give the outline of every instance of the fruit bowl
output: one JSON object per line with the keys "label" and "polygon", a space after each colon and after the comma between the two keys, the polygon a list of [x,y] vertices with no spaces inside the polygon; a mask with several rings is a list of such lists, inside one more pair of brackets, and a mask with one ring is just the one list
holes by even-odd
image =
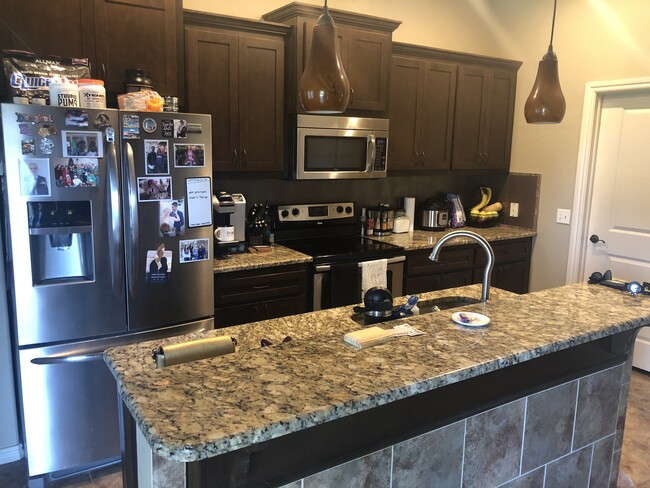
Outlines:
{"label": "fruit bowl", "polygon": [[495,226],[499,221],[500,215],[485,218],[481,217],[477,218],[469,214],[467,222],[468,226],[475,227],[485,228]]}

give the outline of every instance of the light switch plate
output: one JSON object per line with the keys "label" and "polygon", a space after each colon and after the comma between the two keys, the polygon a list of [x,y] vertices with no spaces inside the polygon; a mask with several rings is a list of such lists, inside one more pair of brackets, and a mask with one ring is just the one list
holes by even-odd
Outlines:
{"label": "light switch plate", "polygon": [[519,211],[519,203],[515,202],[511,202],[513,203],[510,203],[510,209],[509,216],[512,217],[518,217]]}
{"label": "light switch plate", "polygon": [[571,211],[568,209],[557,209],[557,215],[556,222],[562,224],[569,225],[570,223],[570,219]]}

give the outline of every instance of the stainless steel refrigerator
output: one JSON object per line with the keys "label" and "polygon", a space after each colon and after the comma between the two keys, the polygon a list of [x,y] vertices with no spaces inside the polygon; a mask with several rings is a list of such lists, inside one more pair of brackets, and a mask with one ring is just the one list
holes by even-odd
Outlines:
{"label": "stainless steel refrigerator", "polygon": [[172,113],[128,112],[106,109],[88,109],[2,104],[3,159],[2,178],[8,290],[12,300],[12,325],[24,434],[30,476],[86,467],[120,455],[116,385],[103,361],[102,352],[111,346],[213,328],[211,118],[206,115]]}

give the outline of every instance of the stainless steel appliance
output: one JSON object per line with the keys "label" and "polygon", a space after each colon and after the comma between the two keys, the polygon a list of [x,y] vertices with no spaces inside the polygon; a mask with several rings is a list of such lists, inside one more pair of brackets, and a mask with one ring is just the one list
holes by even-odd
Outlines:
{"label": "stainless steel appliance", "polygon": [[222,227],[233,227],[234,236],[231,241],[220,240],[217,236],[217,231],[215,230],[215,253],[236,252],[245,252],[246,228],[246,200],[242,194],[230,194],[226,192],[220,192],[212,197],[212,203],[214,211],[215,221],[215,229]]}
{"label": "stainless steel appliance", "polygon": [[273,207],[274,230],[275,242],[308,255],[312,256],[313,294],[312,310],[319,310],[361,302],[361,272],[362,262],[387,259],[386,276],[387,287],[394,296],[402,296],[405,255],[401,247],[359,236],[358,216],[354,202],[333,203],[292,205],[279,205]]}
{"label": "stainless steel appliance", "polygon": [[213,328],[213,292],[210,116],[173,113],[133,113],[107,109],[88,109],[2,104],[3,152],[2,181],[8,286],[13,303],[12,322],[29,476],[81,468],[120,456],[116,385],[103,361],[102,352],[111,346]]}
{"label": "stainless steel appliance", "polygon": [[449,226],[448,218],[449,216],[448,203],[444,202],[427,201],[422,210],[421,216],[420,227],[425,230],[444,230]]}
{"label": "stainless steel appliance", "polygon": [[385,178],[387,170],[388,136],[389,123],[388,119],[310,115],[298,114],[297,119],[296,142],[296,165],[295,178],[300,179],[348,179]]}

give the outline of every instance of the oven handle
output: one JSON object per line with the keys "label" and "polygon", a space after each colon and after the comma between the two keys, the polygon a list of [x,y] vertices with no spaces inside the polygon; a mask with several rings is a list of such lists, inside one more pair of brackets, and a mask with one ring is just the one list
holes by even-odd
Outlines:
{"label": "oven handle", "polygon": [[[401,262],[405,262],[406,258],[405,256],[394,256],[396,257],[388,258],[387,260],[387,264],[393,264]],[[331,267],[330,265],[326,264],[324,265],[316,265],[315,268],[315,272],[318,273],[326,272],[330,271]],[[357,267],[361,267],[361,262],[359,262]]]}

